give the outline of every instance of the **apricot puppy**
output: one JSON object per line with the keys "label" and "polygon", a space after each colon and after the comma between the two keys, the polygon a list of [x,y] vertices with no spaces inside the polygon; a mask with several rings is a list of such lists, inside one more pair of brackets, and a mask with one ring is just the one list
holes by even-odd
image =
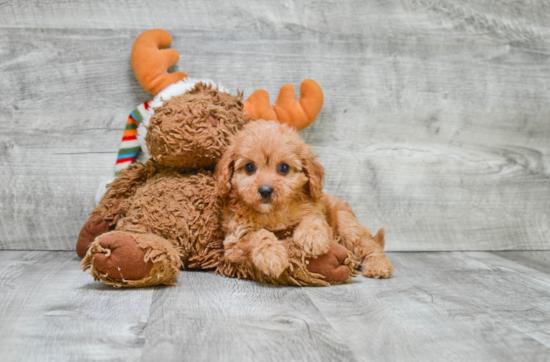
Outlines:
{"label": "apricot puppy", "polygon": [[229,261],[237,263],[249,260],[265,274],[277,277],[289,266],[289,257],[283,238],[279,238],[275,235],[287,232],[292,234],[293,242],[311,256],[326,254],[334,240],[332,230],[326,220],[324,204],[321,199],[324,175],[324,168],[316,161],[311,148],[303,142],[294,129],[280,122],[259,120],[250,123],[234,137],[233,142],[218,164],[215,176],[219,194],[224,202],[224,219],[222,223],[226,236],[224,243],[225,255]]}
{"label": "apricot puppy", "polygon": [[[218,193],[224,203],[222,224],[225,233],[224,248],[225,257],[232,263],[250,263],[266,274],[277,278],[289,265],[289,250],[301,249],[311,258],[307,258],[308,270],[326,276],[326,254],[334,240],[354,254],[355,261],[361,266],[363,276],[373,278],[390,278],[394,269],[384,252],[385,241],[383,228],[374,237],[367,228],[360,223],[349,204],[323,192],[324,168],[316,161],[311,148],[304,143],[295,130],[280,122],[259,120],[248,124],[236,135],[217,166],[215,175]],[[331,276],[336,280],[343,280],[350,274],[346,274],[341,278]],[[344,266],[338,271],[346,271]]]}

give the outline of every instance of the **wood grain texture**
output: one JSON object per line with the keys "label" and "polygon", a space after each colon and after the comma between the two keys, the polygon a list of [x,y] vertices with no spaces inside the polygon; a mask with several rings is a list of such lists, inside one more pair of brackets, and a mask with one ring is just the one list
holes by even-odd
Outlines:
{"label": "wood grain texture", "polygon": [[[146,0],[126,0],[118,1],[104,0],[92,3],[82,0],[67,2],[55,1],[19,0],[0,3],[0,27],[11,28],[130,29],[155,28],[177,28],[199,30],[226,30],[243,29],[255,31],[295,32],[299,30],[310,30],[316,32],[344,34],[371,34],[375,28],[383,31],[414,26],[432,30],[436,27],[459,27],[497,32],[522,39],[535,37],[540,39],[549,36],[548,13],[550,6],[543,2],[535,4],[527,0],[508,0],[480,2],[473,0],[466,0],[459,3],[447,0],[423,0],[380,2],[369,0],[328,1],[324,0],[295,2],[290,0],[277,1],[255,0],[229,1],[221,3],[214,0],[196,1],[161,0],[152,5]],[[430,24],[430,20],[436,17],[444,19],[446,23]],[[387,21],[398,20],[398,24]]]}
{"label": "wood grain texture", "polygon": [[550,248],[550,46],[550,9],[548,4],[517,1],[399,1],[389,2],[363,1],[259,2],[255,1],[203,2],[165,1],[151,8],[144,2],[67,2],[30,0],[5,2],[0,5],[0,249],[73,249],[79,231],[93,205],[93,197],[100,182],[111,175],[127,113],[148,97],[134,78],[128,61],[134,37],[147,28],[164,27],[174,35],[173,47],[181,52],[177,68],[195,77],[212,78],[233,91],[239,89],[248,94],[261,87],[269,91],[274,100],[280,85],[289,82],[297,86],[305,77],[317,80],[325,91],[325,106],[317,121],[302,136],[313,146],[327,170],[326,191],[350,202],[362,222],[371,229],[386,227],[388,250],[537,250]]}
{"label": "wood grain texture", "polygon": [[79,258],[72,252],[53,252],[5,251],[0,253],[0,341],[0,353],[2,361],[65,361],[102,360],[117,361],[136,360],[140,358],[144,341],[143,329],[148,320],[153,293],[153,289],[137,289],[117,290],[98,283],[90,283],[93,277],[82,272],[78,266]]}
{"label": "wood grain texture", "polygon": [[307,289],[306,293],[327,320],[340,335],[350,335],[349,346],[359,360],[386,361],[418,360],[427,361],[453,360],[460,361],[546,361],[550,350],[550,319],[548,314],[550,306],[550,279],[548,274],[536,271],[489,253],[474,252],[468,253],[439,253],[391,253],[390,257],[396,270],[393,278],[382,282],[363,278],[356,279],[352,284],[326,290],[316,289]]}
{"label": "wood grain texture", "polygon": [[225,278],[217,275],[201,272],[183,272],[178,279],[178,288],[159,288],[155,293],[150,321],[145,329],[146,341],[143,356],[143,360],[164,360],[245,361],[318,361],[322,360],[341,361],[351,361],[355,359],[347,345],[347,336],[338,335],[317,310],[302,288],[277,287],[254,282]]}
{"label": "wood grain texture", "polygon": [[322,360],[339,361],[547,361],[550,354],[550,272],[511,259],[550,260],[550,251],[496,253],[476,252],[388,253],[397,271],[391,279],[378,281],[357,276],[351,284],[324,288],[278,287],[222,277],[202,272],[183,271],[178,278],[178,286],[140,289],[116,289],[93,281],[90,275],[81,272],[74,252],[32,251],[0,251],[0,353],[2,361],[116,361],[121,360],[162,361],[181,360],[204,361],[318,361]]}
{"label": "wood grain texture", "polygon": [[494,252],[494,254],[502,258],[510,260],[514,262],[539,271],[545,273],[550,273],[550,254],[538,251],[523,251],[519,252],[513,251],[505,251],[501,252]]}

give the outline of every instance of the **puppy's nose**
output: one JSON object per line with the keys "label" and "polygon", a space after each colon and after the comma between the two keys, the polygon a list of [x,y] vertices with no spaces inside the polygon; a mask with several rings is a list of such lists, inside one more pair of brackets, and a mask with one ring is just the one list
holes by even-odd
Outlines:
{"label": "puppy's nose", "polygon": [[264,186],[266,185],[259,187],[259,190],[258,190],[262,198],[266,199],[270,197],[272,195],[273,191],[273,189],[269,186]]}

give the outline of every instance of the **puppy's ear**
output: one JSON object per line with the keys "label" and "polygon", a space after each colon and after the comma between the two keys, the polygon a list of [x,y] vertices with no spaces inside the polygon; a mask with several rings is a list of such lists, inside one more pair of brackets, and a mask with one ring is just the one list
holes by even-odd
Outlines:
{"label": "puppy's ear", "polygon": [[314,201],[318,201],[323,194],[323,186],[325,171],[323,167],[316,159],[318,156],[313,155],[309,146],[307,151],[302,158],[302,163],[303,169],[309,181],[307,186],[309,190],[310,195]]}
{"label": "puppy's ear", "polygon": [[221,199],[225,203],[231,189],[231,181],[233,173],[234,159],[235,151],[234,146],[230,145],[216,166],[215,172],[215,176],[217,192]]}

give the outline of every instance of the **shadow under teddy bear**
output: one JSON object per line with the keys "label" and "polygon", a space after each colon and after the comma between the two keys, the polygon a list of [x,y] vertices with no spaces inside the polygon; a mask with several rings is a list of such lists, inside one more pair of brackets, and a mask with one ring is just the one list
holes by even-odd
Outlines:
{"label": "shadow under teddy bear", "polygon": [[[312,123],[320,111],[323,101],[322,91],[315,81],[305,80],[300,87],[300,99],[296,101],[292,85],[282,87],[276,106],[270,107],[267,91],[255,91],[244,103],[241,94],[234,96],[211,83],[189,79],[185,73],[165,73],[179,58],[174,49],[163,49],[171,43],[171,37],[166,31],[158,29],[145,32],[136,39],[132,53],[132,65],[139,81],[145,89],[156,96],[151,102],[143,103],[151,114],[145,138],[151,159],[143,164],[132,163],[114,180],[82,229],[77,242],[77,254],[81,257],[84,270],[89,269],[95,279],[119,287],[141,287],[161,284],[174,285],[181,267],[211,269],[223,275],[250,279],[278,284],[321,285],[349,282],[357,264],[353,251],[334,243],[327,254],[314,258],[300,250],[289,250],[292,265],[279,276],[269,276],[253,267],[229,262],[224,256],[223,235],[221,227],[221,202],[216,192],[213,170],[233,136],[249,121],[262,118],[280,120],[301,130]],[[383,240],[377,244],[383,253]]]}

